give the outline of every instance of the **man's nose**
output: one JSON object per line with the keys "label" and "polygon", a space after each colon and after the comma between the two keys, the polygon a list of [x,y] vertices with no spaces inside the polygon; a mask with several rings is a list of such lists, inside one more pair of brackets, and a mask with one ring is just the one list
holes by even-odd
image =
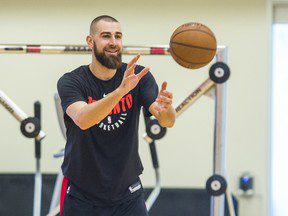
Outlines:
{"label": "man's nose", "polygon": [[109,45],[116,45],[116,41],[115,37],[111,37],[109,41]]}

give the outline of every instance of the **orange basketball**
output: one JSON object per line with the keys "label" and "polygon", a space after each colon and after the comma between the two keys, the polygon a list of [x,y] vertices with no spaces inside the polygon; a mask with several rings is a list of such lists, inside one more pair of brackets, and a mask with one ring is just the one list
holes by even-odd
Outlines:
{"label": "orange basketball", "polygon": [[217,42],[213,32],[206,26],[202,24],[198,23],[190,22],[192,23],[187,23],[182,25],[175,30],[172,35],[170,39],[170,48],[169,50],[173,58],[177,63],[186,68],[195,69],[200,68],[206,65],[214,58],[217,48]]}

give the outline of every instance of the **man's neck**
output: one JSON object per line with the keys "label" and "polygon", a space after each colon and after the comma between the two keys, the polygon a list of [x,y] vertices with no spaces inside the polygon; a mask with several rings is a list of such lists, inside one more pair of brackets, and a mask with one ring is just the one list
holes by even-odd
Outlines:
{"label": "man's neck", "polygon": [[110,69],[104,66],[99,62],[95,59],[93,57],[92,62],[89,66],[90,70],[93,74],[95,76],[99,79],[102,80],[108,80],[112,78],[115,74],[117,70],[118,69]]}

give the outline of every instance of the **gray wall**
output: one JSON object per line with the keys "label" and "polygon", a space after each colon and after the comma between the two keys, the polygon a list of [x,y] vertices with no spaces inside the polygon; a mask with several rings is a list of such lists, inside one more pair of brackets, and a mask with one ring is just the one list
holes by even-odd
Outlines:
{"label": "gray wall", "polygon": [[[240,216],[266,216],[268,211],[269,154],[270,45],[271,9],[270,2],[264,0],[242,1],[214,0],[191,1],[185,0],[173,1],[161,0],[154,2],[147,1],[143,2],[126,0],[120,1],[54,1],[2,1],[0,3],[0,24],[1,28],[0,43],[47,44],[84,44],[89,25],[92,19],[101,14],[109,14],[117,18],[122,24],[125,45],[147,45],[168,44],[170,36],[175,28],[184,23],[192,21],[204,23],[214,31],[219,45],[227,45],[229,49],[229,64],[232,74],[228,83],[227,106],[227,171],[232,191],[237,192],[238,177],[245,171],[251,172],[255,177],[255,196],[249,199],[240,197]],[[26,112],[32,114],[32,104],[38,98],[43,104],[43,128],[48,136],[43,142],[42,171],[47,172],[58,172],[62,160],[53,159],[52,154],[64,147],[64,140],[58,127],[52,94],[56,93],[56,82],[63,73],[69,71],[82,64],[90,64],[90,55],[44,55],[0,54],[0,88]],[[214,103],[210,98],[203,97],[179,118],[174,128],[170,129],[168,135],[157,144],[160,161],[162,181],[164,187],[203,187],[207,178],[212,172],[213,116]],[[0,172],[33,172],[35,167],[33,142],[20,135],[19,124],[4,109],[0,108],[1,149],[0,154]],[[174,92],[175,105],[189,94],[208,77],[208,67],[198,70],[187,70],[177,65],[170,56],[143,56],[139,62],[144,65],[149,65],[158,82],[168,81],[168,89]],[[145,169],[142,179],[145,186],[154,185],[154,178],[148,146],[141,140],[140,150]],[[143,122],[141,122],[140,135],[144,132]],[[123,60],[128,61],[133,56],[125,56]]]}

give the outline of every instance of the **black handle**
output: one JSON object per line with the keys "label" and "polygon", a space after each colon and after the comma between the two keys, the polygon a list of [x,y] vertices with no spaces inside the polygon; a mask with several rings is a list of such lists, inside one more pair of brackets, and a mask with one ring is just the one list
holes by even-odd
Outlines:
{"label": "black handle", "polygon": [[145,114],[144,108],[143,107],[143,112],[145,124],[146,128],[148,123],[150,121],[150,117],[146,117]]}
{"label": "black handle", "polygon": [[149,144],[151,156],[153,164],[153,167],[156,168],[154,169],[159,168],[159,166],[157,154],[155,142],[154,140]]}
{"label": "black handle", "polygon": [[[157,153],[155,142],[155,140],[152,140],[152,141],[149,145],[152,161],[154,169],[159,168],[159,165]],[[146,117],[145,115],[145,111],[147,111],[143,108],[144,119],[145,123],[145,128],[146,128],[149,121],[151,120],[150,117]]]}
{"label": "black handle", "polygon": [[[40,127],[41,130],[41,103],[38,101],[37,100],[34,104],[34,116],[39,119]],[[40,159],[41,157],[41,141],[37,141],[35,138],[35,158]]]}

